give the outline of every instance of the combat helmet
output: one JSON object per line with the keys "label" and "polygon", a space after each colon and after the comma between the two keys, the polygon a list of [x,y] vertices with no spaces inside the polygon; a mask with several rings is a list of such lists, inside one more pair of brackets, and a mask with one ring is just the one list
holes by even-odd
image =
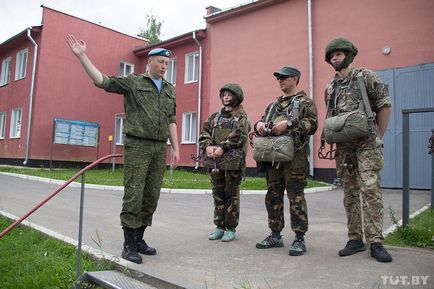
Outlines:
{"label": "combat helmet", "polygon": [[232,99],[230,103],[230,104],[232,107],[236,107],[240,105],[244,99],[244,96],[242,88],[241,89],[240,85],[233,83],[228,83],[224,85],[223,85],[219,93],[220,99],[224,98],[223,97],[223,93],[224,91],[228,91],[232,93],[233,95]]}
{"label": "combat helmet", "polygon": [[358,51],[357,47],[353,45],[353,43],[348,40],[344,38],[336,38],[331,41],[326,47],[325,52],[325,61],[330,64],[331,64],[331,54],[336,51],[344,51],[344,52],[346,56],[344,60],[339,67],[334,68],[338,71],[344,68],[348,67],[349,64],[353,62],[354,58],[358,53]]}

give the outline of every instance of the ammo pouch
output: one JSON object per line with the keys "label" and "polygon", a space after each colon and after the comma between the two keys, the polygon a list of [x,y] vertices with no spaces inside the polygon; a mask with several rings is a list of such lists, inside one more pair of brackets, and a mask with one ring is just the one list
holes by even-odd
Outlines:
{"label": "ammo pouch", "polygon": [[287,162],[292,160],[294,156],[294,147],[293,136],[283,135],[280,136],[256,137],[253,143],[253,157],[255,161],[260,162]]}
{"label": "ammo pouch", "polygon": [[326,118],[324,128],[324,134],[326,142],[330,144],[335,143],[351,142],[360,139],[369,137],[371,133],[368,124],[368,119],[367,115],[357,110],[355,111],[342,113],[334,117]]}

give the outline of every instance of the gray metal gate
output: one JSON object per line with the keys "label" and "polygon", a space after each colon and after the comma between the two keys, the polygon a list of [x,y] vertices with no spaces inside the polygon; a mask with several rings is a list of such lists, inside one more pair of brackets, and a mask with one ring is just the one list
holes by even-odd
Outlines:
{"label": "gray metal gate", "polygon": [[[388,128],[384,137],[384,147],[385,163],[381,175],[381,187],[402,188],[402,109],[413,109],[429,107],[434,107],[434,63],[414,66],[381,71],[377,72],[380,78],[389,85],[390,94],[392,98],[393,111]],[[410,187],[416,189],[429,189],[431,186],[431,155],[428,154],[428,142],[434,128],[434,113],[425,113],[421,114],[415,114],[410,116]]]}

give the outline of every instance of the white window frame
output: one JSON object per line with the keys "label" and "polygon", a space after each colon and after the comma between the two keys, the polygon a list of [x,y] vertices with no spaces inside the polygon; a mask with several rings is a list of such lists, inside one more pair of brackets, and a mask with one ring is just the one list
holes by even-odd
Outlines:
{"label": "white window frame", "polygon": [[5,137],[6,121],[6,112],[0,112],[0,139],[4,139]]}
{"label": "white window frame", "polygon": [[199,63],[199,53],[200,52],[196,51],[185,55],[185,75],[184,82],[185,84],[189,83],[193,83],[198,81]]}
{"label": "white window frame", "polygon": [[[127,76],[134,73],[134,64],[129,63],[127,62],[121,61],[120,64],[120,76]],[[127,73],[127,67],[130,67],[130,73]]]}
{"label": "white window frame", "polygon": [[115,118],[116,123],[115,124],[117,130],[115,134],[115,143],[116,145],[123,146],[124,144],[124,137],[123,130],[124,116],[118,116],[118,114]]}
{"label": "white window frame", "polygon": [[11,116],[10,128],[10,132],[9,137],[12,138],[20,138],[21,134],[22,120],[22,108],[14,108],[16,109],[12,109]]}
{"label": "white window frame", "polygon": [[26,73],[28,58],[28,50],[27,48],[18,52],[16,56],[16,63],[15,76],[15,80],[17,80],[22,79],[26,77]]}
{"label": "white window frame", "polygon": [[10,83],[11,65],[11,57],[8,57],[2,61],[1,75],[0,82],[0,86],[3,86]]}
{"label": "white window frame", "polygon": [[171,58],[170,57],[169,62],[164,78],[173,85],[176,86],[177,63],[177,59],[175,58]]}
{"label": "white window frame", "polygon": [[182,115],[182,143],[185,144],[192,144],[196,143],[197,133],[197,113],[195,112],[184,112]]}

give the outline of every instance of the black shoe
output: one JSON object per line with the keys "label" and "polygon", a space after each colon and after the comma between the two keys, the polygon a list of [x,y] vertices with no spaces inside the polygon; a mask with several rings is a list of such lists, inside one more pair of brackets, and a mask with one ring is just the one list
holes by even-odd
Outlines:
{"label": "black shoe", "polygon": [[347,256],[352,255],[358,252],[364,251],[367,249],[365,245],[362,240],[349,240],[346,245],[345,248],[339,251],[339,256]]}
{"label": "black shoe", "polygon": [[144,240],[138,240],[140,241],[136,241],[137,251],[142,254],[149,255],[156,255],[156,249],[149,246],[147,244]]}
{"label": "black shoe", "polygon": [[132,248],[131,249],[128,245],[124,245],[124,247],[122,253],[122,258],[135,263],[140,264],[142,263],[142,259],[138,252]]}
{"label": "black shoe", "polygon": [[390,262],[392,261],[392,257],[391,256],[386,250],[381,243],[371,243],[370,248],[370,256],[374,258],[378,261],[381,262]]}

